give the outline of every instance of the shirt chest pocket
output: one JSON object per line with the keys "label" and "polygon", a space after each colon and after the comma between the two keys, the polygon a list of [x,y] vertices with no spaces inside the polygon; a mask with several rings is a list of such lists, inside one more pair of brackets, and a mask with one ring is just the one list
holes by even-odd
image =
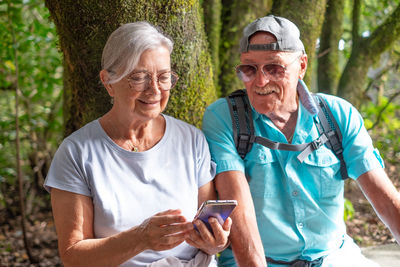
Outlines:
{"label": "shirt chest pocket", "polygon": [[311,179],[317,190],[318,194],[320,198],[329,198],[338,196],[341,192],[343,188],[343,180],[341,179],[340,168],[340,162],[334,153],[330,149],[325,146],[323,146],[316,150],[307,157],[302,164],[302,173],[303,177],[307,177]]}
{"label": "shirt chest pocket", "polygon": [[250,189],[252,194],[253,198],[269,198],[276,197],[279,193],[279,191],[282,187],[281,183],[281,179],[282,175],[281,168],[274,152],[267,148],[263,146],[258,144],[254,144],[252,149],[246,157],[245,159],[246,171],[246,175],[249,180]]}

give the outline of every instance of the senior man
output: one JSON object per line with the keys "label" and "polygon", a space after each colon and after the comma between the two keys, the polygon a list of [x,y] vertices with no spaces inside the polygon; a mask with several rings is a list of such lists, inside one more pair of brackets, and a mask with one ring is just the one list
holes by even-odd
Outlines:
{"label": "senior man", "polygon": [[[220,99],[208,107],[203,117],[203,130],[209,143],[213,159],[217,164],[216,188],[221,199],[237,199],[239,204],[233,215],[233,224],[231,234],[231,248],[222,252],[219,258],[219,266],[235,266],[235,259],[238,266],[297,266],[377,266],[362,255],[359,248],[347,234],[343,217],[344,197],[344,179],[350,178],[355,180],[382,220],[390,229],[396,240],[400,242],[400,195],[384,171],[384,164],[364,126],[362,117],[350,103],[338,97],[323,94],[313,97],[302,80],[306,72],[307,58],[297,25],[284,18],[271,15],[256,20],[245,28],[240,43],[240,64],[236,69],[239,78],[244,82],[245,90],[239,92],[242,96],[243,104],[232,107],[232,102],[238,102],[237,98]],[[321,129],[321,120],[337,126],[329,133]],[[237,138],[236,134],[243,128],[254,128],[254,133]],[[248,106],[249,112],[243,117],[241,106]],[[249,120],[253,122],[245,127],[237,125]],[[324,106],[324,111],[319,114],[319,105]],[[243,146],[249,149],[243,153]],[[335,142],[332,136],[338,136]]]}

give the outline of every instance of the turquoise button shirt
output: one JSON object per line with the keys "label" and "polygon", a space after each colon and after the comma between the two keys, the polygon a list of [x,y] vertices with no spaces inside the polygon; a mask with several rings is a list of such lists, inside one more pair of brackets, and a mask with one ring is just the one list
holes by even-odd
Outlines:
{"label": "turquoise button shirt", "polygon": [[[312,153],[301,164],[296,157],[300,152],[277,150],[271,150],[259,144],[254,144],[251,150],[242,161],[236,150],[232,134],[232,124],[226,99],[219,99],[207,108],[203,120],[203,129],[210,147],[212,158],[217,164],[217,173],[233,170],[242,171],[250,180],[249,184],[255,207],[258,226],[263,243],[266,255],[276,260],[291,261],[297,259],[313,260],[325,255],[340,247],[346,234],[345,225],[343,218],[344,200],[344,184],[340,174],[340,162],[333,152],[324,145]],[[343,136],[344,157],[350,178],[355,179],[364,173],[375,168],[383,168],[383,162],[378,152],[373,146],[372,141],[363,124],[363,119],[355,108],[343,99],[337,97],[321,94],[331,109],[338,123]],[[313,141],[319,134],[314,121],[314,117],[300,103],[297,124],[293,138],[293,144],[300,144]],[[256,134],[281,143],[287,143],[286,138],[266,116],[258,113],[253,108],[252,112]],[[232,261],[232,254],[231,250],[225,250],[221,256],[222,264],[224,259]]]}

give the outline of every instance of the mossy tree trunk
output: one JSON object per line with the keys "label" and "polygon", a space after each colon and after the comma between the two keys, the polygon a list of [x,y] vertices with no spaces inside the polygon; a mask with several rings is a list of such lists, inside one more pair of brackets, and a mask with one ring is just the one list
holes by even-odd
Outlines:
{"label": "mossy tree trunk", "polygon": [[268,14],[272,3],[270,0],[222,0],[222,23],[220,47],[220,65],[219,80],[221,91],[221,96],[225,96],[233,91],[244,87],[242,82],[237,77],[234,69],[239,63],[239,41],[242,35],[242,31],[246,25],[257,18]]}
{"label": "mossy tree trunk", "polygon": [[279,1],[274,1],[272,8],[271,13],[275,15],[286,17],[297,25],[301,33],[301,38],[305,47],[308,58],[308,67],[307,74],[304,79],[305,83],[310,85],[313,69],[313,60],[315,53],[317,39],[320,35],[325,13],[326,5],[327,0],[311,0],[307,1],[299,0],[281,0]]}
{"label": "mossy tree trunk", "polygon": [[[342,73],[338,87],[338,95],[345,98],[358,108],[365,98],[363,94],[367,79],[367,74],[368,68],[377,63],[380,58],[380,55],[393,45],[394,42],[400,38],[400,3],[390,16],[379,26],[372,32],[370,36],[366,38],[362,38],[359,36],[355,36],[358,32],[356,26],[353,30],[353,42],[354,42],[351,55]],[[359,25],[359,16],[353,15],[356,19],[352,25]]]}
{"label": "mossy tree trunk", "polygon": [[335,94],[340,75],[339,64],[339,56],[338,45],[343,33],[344,0],[328,0],[327,7],[325,14],[325,17],[320,38],[320,43],[319,52],[317,56],[318,65],[317,68],[318,91],[330,94]]}
{"label": "mossy tree trunk", "polygon": [[172,58],[172,67],[181,77],[177,87],[173,89],[166,113],[196,125],[200,125],[203,112],[206,106],[215,99],[215,89],[212,78],[212,68],[206,40],[200,6],[198,1],[160,0],[156,1],[140,0],[107,0],[101,1],[45,0],[46,5],[56,26],[60,42],[60,48],[63,54],[64,64],[64,102],[65,134],[67,135],[92,120],[102,115],[110,109],[109,96],[100,83],[98,74],[101,69],[101,53],[109,34],[123,23],[145,20],[159,26],[172,37],[175,43]]}
{"label": "mossy tree trunk", "polygon": [[217,89],[217,93],[220,94],[219,89],[218,80],[220,64],[219,63],[219,51],[221,32],[221,19],[222,5],[221,0],[203,0],[202,4],[204,12],[204,24],[207,37],[212,64],[213,68],[213,72],[214,84]]}

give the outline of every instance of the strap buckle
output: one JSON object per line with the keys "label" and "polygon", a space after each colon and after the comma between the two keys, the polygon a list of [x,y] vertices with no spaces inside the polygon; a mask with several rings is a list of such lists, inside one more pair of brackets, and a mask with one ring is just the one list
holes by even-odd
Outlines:
{"label": "strap buckle", "polygon": [[241,134],[238,136],[237,149],[238,153],[241,157],[243,160],[247,153],[248,153],[251,141],[251,135],[247,134]]}
{"label": "strap buckle", "polygon": [[247,146],[247,142],[248,143],[250,139],[250,135],[246,134],[240,134],[238,137],[238,147],[243,147],[243,145]]}
{"label": "strap buckle", "polygon": [[322,142],[321,138],[319,138],[315,140],[311,143],[311,146],[313,150],[313,151],[318,149],[322,146],[323,142]]}

